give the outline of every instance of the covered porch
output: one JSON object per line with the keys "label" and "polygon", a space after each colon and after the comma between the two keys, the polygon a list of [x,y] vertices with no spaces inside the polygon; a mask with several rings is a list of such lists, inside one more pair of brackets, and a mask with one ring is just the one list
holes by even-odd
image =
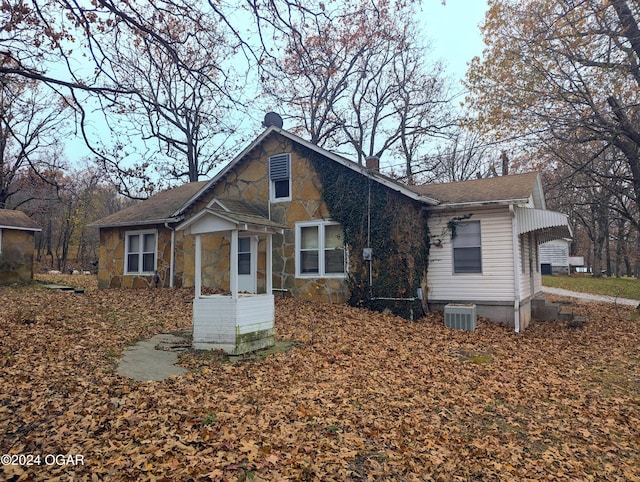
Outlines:
{"label": "covered porch", "polygon": [[[272,234],[283,232],[283,227],[265,217],[251,206],[241,201],[219,200],[215,199],[203,210],[176,228],[195,238],[195,294],[193,302],[193,349],[221,349],[229,354],[238,355],[271,346],[275,343],[274,321],[275,317],[274,298],[272,291]],[[203,287],[203,238],[207,235],[223,236],[229,243],[229,261],[216,266],[216,270],[228,270],[229,288],[213,294],[205,294]],[[257,279],[257,245],[263,241],[265,246],[265,274],[264,285],[259,293]]]}
{"label": "covered porch", "polygon": [[513,226],[514,242],[514,274],[516,291],[514,305],[514,319],[516,332],[526,329],[533,317],[532,306],[532,301],[542,293],[542,278],[539,263],[539,246],[547,241],[572,238],[572,232],[565,214],[542,209],[515,207]]}

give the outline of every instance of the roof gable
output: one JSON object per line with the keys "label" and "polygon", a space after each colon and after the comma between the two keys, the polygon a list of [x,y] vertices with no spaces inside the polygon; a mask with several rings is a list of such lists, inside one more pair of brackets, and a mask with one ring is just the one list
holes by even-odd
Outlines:
{"label": "roof gable", "polygon": [[184,210],[192,204],[194,195],[201,193],[203,187],[207,185],[207,181],[189,183],[163,191],[145,200],[103,218],[89,225],[95,227],[110,227],[144,225],[181,221]]}
{"label": "roof gable", "polygon": [[242,201],[236,200],[222,200],[214,198],[208,205],[193,216],[178,225],[175,230],[185,230],[190,234],[208,232],[216,232],[237,229],[254,232],[281,232],[285,227],[269,219],[251,205]]}
{"label": "roof gable", "polygon": [[0,209],[0,229],[12,229],[32,231],[41,231],[37,223],[30,218],[22,211],[5,209]]}
{"label": "roof gable", "polygon": [[428,204],[438,204],[438,201],[420,193],[412,190],[408,186],[378,172],[369,169],[343,157],[326,150],[295,135],[287,131],[276,126],[270,126],[230,162],[197,193],[193,197],[193,202],[211,187],[226,176],[228,172],[232,169],[246,156],[257,147],[271,135],[280,135],[294,143],[311,150],[324,157],[348,168],[412,199]]}

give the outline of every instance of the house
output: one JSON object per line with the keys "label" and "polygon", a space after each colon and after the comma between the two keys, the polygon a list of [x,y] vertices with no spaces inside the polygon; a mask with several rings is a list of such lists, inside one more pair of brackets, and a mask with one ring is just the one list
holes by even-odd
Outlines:
{"label": "house", "polygon": [[15,210],[0,209],[0,284],[6,284],[18,282],[28,282],[32,280],[34,268],[35,233],[42,230],[23,212]]}
{"label": "house", "polygon": [[558,239],[542,243],[539,247],[541,270],[542,274],[562,274],[567,275],[570,273],[569,240],[565,239]]}
{"label": "house", "polygon": [[[566,237],[569,232],[566,216],[546,211],[541,184],[537,173],[461,183],[424,186],[406,186],[380,173],[376,158],[362,166],[308,142],[272,124],[209,181],[188,184],[163,192],[92,224],[100,229],[99,287],[196,286],[196,300],[213,302],[215,296],[238,300],[261,296],[263,301],[277,293],[300,298],[388,309],[407,316],[421,309],[449,302],[471,302],[483,304],[479,314],[490,313],[495,320],[515,323],[517,330],[528,324],[527,303],[540,284],[531,266],[537,266],[537,244],[557,236]],[[255,328],[269,338],[268,321]]]}

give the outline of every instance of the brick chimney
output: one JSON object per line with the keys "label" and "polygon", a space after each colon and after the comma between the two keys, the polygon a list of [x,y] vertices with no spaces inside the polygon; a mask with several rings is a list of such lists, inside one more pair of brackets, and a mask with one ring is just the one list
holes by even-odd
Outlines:
{"label": "brick chimney", "polygon": [[367,169],[375,172],[379,172],[380,162],[380,161],[379,157],[375,156],[370,156],[366,158],[366,167]]}

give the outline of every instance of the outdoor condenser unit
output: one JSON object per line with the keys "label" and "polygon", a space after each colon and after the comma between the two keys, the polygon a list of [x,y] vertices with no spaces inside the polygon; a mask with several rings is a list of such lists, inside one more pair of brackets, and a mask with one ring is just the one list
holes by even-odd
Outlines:
{"label": "outdoor condenser unit", "polygon": [[476,328],[477,317],[475,304],[447,304],[444,309],[445,325],[450,328],[459,330],[474,331]]}

